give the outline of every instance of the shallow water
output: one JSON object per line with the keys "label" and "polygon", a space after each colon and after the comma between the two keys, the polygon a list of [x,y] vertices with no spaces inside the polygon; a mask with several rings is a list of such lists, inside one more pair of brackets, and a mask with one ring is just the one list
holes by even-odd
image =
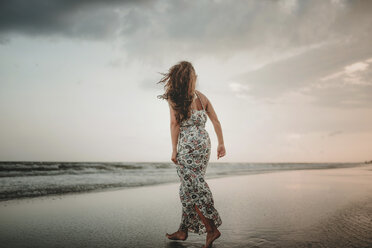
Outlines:
{"label": "shallow water", "polygon": [[[126,163],[74,162],[0,162],[0,200],[14,199],[18,198],[70,193],[121,187],[133,187],[166,183],[179,181],[174,163]],[[233,175],[256,174],[290,170],[342,168],[364,166],[364,164],[356,163],[210,163],[207,168],[206,178],[215,178]]]}

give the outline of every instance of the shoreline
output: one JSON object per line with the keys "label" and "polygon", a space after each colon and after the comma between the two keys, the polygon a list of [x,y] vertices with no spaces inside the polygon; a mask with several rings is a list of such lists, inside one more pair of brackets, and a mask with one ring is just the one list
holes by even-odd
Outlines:
{"label": "shoreline", "polygon": [[[111,186],[87,190],[75,191],[68,191],[60,193],[51,193],[40,195],[32,195],[17,197],[4,198],[0,198],[0,203],[3,202],[28,200],[36,198],[45,198],[43,197],[60,198],[66,195],[70,195],[90,193],[106,192],[113,191],[129,189],[147,187],[151,187],[157,185],[179,184],[178,180],[175,176],[175,181],[153,183],[153,184],[138,185],[128,186],[129,185],[123,186],[111,187]],[[349,163],[354,165],[349,167],[345,167],[319,168],[320,167],[314,168],[297,168],[293,169],[269,170],[255,171],[251,171],[251,173],[247,173],[247,171],[243,171],[239,173],[239,171],[232,174],[224,175],[214,175],[210,177],[208,175],[208,169],[206,175],[206,180],[216,179],[221,178],[226,178],[244,176],[250,176],[262,174],[275,173],[285,172],[292,171],[302,171],[325,170],[344,169],[349,168],[356,168],[372,166],[372,164],[359,163],[355,164],[356,163]],[[335,163],[335,165],[341,164],[342,163]],[[343,163],[344,164],[348,163]]]}

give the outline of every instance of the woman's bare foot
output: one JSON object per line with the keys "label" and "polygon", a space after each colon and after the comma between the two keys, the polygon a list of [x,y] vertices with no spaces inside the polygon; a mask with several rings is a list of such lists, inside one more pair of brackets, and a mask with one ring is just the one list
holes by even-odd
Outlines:
{"label": "woman's bare foot", "polygon": [[183,241],[187,239],[188,235],[188,233],[180,230],[178,230],[178,231],[171,234],[166,233],[166,237],[168,237],[168,239],[175,240],[183,240]]}
{"label": "woman's bare foot", "polygon": [[220,237],[221,234],[218,229],[214,229],[213,231],[209,232],[207,232],[206,243],[206,245],[202,247],[204,248],[210,248],[212,245],[213,241]]}

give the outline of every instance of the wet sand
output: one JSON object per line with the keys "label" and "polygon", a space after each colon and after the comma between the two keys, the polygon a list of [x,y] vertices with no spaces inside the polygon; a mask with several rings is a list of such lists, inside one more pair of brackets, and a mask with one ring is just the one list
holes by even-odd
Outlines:
{"label": "wet sand", "polygon": [[[219,212],[223,223],[220,227],[221,237],[215,241],[213,247],[372,247],[372,165],[350,168],[285,171],[254,175],[233,176],[222,178],[206,179],[214,196],[215,206]],[[0,202],[0,247],[202,247],[205,241],[205,235],[190,233],[187,241],[170,241],[165,236],[166,232],[170,233],[177,230],[181,216],[181,205],[178,196],[179,183],[168,184],[88,193],[41,197]]]}

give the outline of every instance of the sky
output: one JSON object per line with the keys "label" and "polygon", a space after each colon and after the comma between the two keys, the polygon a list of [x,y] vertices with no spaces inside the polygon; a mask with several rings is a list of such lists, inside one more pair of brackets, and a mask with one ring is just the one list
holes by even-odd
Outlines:
{"label": "sky", "polygon": [[221,123],[227,155],[217,161],[217,137],[211,121],[207,119],[206,128],[211,138],[212,146],[210,162],[363,162],[372,158],[372,1],[321,0],[307,1],[287,0],[279,1],[257,0],[245,1],[213,0],[185,1],[174,0],[110,1],[86,0],[42,1],[3,0],[0,6],[0,161],[85,161],[120,162],[171,162],[170,114],[167,102],[156,97],[164,92],[163,85],[157,83],[172,65],[184,60],[192,63],[198,76],[196,88],[207,96],[214,108]]}

